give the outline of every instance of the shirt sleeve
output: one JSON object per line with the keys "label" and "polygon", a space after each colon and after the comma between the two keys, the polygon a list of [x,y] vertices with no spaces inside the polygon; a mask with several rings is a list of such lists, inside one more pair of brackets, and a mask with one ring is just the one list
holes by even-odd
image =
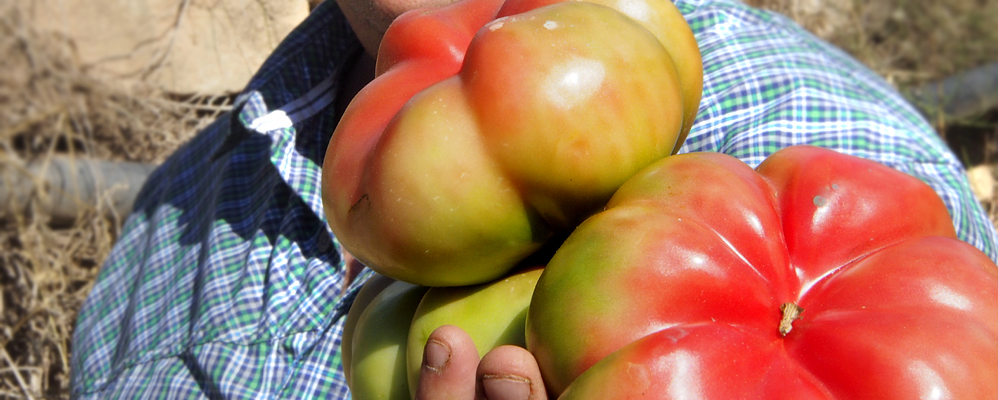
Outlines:
{"label": "shirt sleeve", "polygon": [[79,315],[73,341],[71,388],[73,398],[348,398],[339,358],[339,341],[351,287],[346,287],[338,246],[321,211],[320,181],[322,156],[337,119],[333,105],[343,65],[363,51],[333,1],[325,2],[283,41],[238,98],[235,109],[198,134],[155,171],[144,186]]}

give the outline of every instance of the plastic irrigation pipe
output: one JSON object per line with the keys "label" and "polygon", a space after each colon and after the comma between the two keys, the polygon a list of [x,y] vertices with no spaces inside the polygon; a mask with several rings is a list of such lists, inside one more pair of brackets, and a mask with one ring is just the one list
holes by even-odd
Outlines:
{"label": "plastic irrigation pipe", "polygon": [[998,106],[998,61],[956,75],[942,80],[904,91],[905,96],[928,117],[935,117],[941,112],[948,116],[960,118],[967,117],[983,113]]}
{"label": "plastic irrigation pipe", "polygon": [[114,212],[122,218],[127,216],[142,185],[156,166],[142,163],[102,161],[93,159],[58,156],[47,160],[32,162],[25,166],[0,165],[0,207],[11,213],[25,213],[33,200],[38,200],[35,204],[41,211],[51,216],[50,224],[58,225],[70,224],[86,209],[95,207],[101,201],[105,211]]}

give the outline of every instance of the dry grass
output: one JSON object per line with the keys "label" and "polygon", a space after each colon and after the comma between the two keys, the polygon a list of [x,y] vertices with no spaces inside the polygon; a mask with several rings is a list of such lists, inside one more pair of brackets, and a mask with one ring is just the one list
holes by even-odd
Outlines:
{"label": "dry grass", "polygon": [[[91,77],[74,62],[71,45],[61,38],[41,35],[22,22],[17,9],[18,0],[0,0],[0,87],[0,174],[20,174],[28,161],[46,160],[56,154],[157,163],[228,106],[228,97],[176,98],[136,84],[127,87]],[[94,204],[70,227],[52,227],[47,215],[30,208],[0,215],[0,398],[68,398],[70,340],[76,314],[117,234],[120,221],[104,212],[108,204]],[[998,59],[998,0],[889,0],[866,2],[855,0],[749,0],[755,4],[789,14],[805,26],[847,50],[897,86],[919,85]],[[937,117],[932,122],[970,166],[988,165],[993,173],[998,151],[998,111],[970,119],[953,121]],[[992,190],[982,202],[998,221],[998,207]]]}
{"label": "dry grass", "polygon": [[939,1],[917,0],[883,0],[871,1],[849,0],[743,0],[748,4],[780,12],[790,16],[816,35],[832,42],[850,53],[891,82],[899,86],[916,85],[942,78],[986,63],[998,61],[998,18],[998,0],[955,0]]}
{"label": "dry grass", "polygon": [[[102,159],[158,163],[227,107],[228,97],[175,98],[137,84],[127,87],[91,77],[74,62],[71,45],[62,38],[40,34],[24,23],[17,7],[17,0],[0,0],[0,70],[5,71],[0,76],[0,181],[23,177],[26,163],[44,161],[57,154]],[[33,207],[17,211],[0,210],[0,378],[0,398],[68,397],[68,379],[72,332],[77,313],[117,235],[120,221],[106,212],[110,204],[98,203],[85,210],[71,227],[52,227],[46,214]],[[40,189],[34,196],[45,195]]]}

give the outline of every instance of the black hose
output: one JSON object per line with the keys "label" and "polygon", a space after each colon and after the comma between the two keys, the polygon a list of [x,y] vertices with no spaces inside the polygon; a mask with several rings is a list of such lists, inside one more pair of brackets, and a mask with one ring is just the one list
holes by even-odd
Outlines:
{"label": "black hose", "polygon": [[128,215],[139,190],[146,179],[156,166],[150,164],[103,161],[86,158],[58,156],[48,160],[28,163],[25,167],[9,164],[0,165],[0,210],[10,213],[26,213],[33,200],[37,211],[50,215],[50,223],[54,225],[70,225],[85,209],[97,207],[99,200],[104,204],[103,211],[112,212],[123,218]]}
{"label": "black hose", "polygon": [[942,113],[949,117],[964,118],[982,114],[987,111],[998,107],[998,61],[956,75],[939,81],[926,84],[919,87],[902,91],[907,98],[927,117],[934,118]]}

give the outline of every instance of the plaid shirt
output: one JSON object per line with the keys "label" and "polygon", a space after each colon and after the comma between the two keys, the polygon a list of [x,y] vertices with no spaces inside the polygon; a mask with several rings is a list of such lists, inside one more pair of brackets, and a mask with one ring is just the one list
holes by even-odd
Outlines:
{"label": "plaid shirt", "polygon": [[[327,226],[320,200],[320,169],[326,145],[336,122],[334,107],[342,66],[363,51],[334,2],[326,1],[280,45],[240,96],[235,111],[211,125],[174,154],[149,179],[80,314],[72,354],[72,396],[79,398],[254,398],[349,397],[341,369],[340,344],[342,324],[354,293],[370,273],[366,272],[347,289],[337,243]],[[878,161],[927,181],[948,205],[959,236],[996,259],[996,233],[969,189],[961,164],[921,117],[885,82],[842,52],[817,39],[783,17],[725,0],[676,0],[698,39],[705,67],[703,96],[697,120],[681,152],[716,151],[736,156],[754,167],[775,150],[795,144],[813,144]]]}

